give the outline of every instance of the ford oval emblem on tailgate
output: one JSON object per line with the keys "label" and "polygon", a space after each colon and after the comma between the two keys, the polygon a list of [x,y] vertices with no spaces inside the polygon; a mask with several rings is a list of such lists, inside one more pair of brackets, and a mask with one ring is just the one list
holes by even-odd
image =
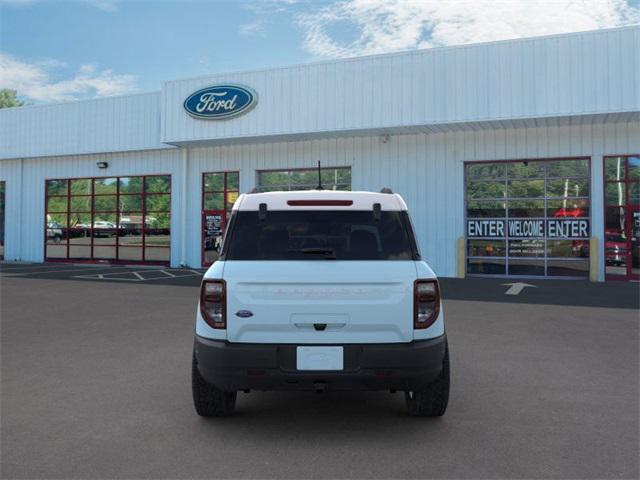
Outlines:
{"label": "ford oval emblem on tailgate", "polygon": [[247,310],[238,310],[235,315],[241,318],[248,318],[253,316],[253,314],[251,311]]}

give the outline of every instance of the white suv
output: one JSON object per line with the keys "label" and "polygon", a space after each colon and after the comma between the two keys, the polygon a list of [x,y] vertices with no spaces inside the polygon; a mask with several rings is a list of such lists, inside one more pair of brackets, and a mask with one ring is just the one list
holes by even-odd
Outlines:
{"label": "white suv", "polygon": [[381,193],[325,191],[321,190],[243,194],[235,203],[219,258],[204,275],[197,314],[192,374],[193,397],[197,414],[204,416],[220,416],[233,412],[238,391],[261,390],[304,390],[347,389],[404,391],[409,412],[414,415],[439,416],[445,412],[449,393],[449,355],[437,277],[420,257],[405,203],[401,197],[385,189]]}

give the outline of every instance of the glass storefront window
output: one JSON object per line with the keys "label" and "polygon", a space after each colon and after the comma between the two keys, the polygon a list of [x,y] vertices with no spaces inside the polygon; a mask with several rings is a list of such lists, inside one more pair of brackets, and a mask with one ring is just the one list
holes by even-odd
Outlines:
{"label": "glass storefront window", "polygon": [[91,204],[92,196],[72,196],[70,199],[70,212],[91,212]]}
{"label": "glass storefront window", "polygon": [[91,179],[71,179],[70,182],[70,191],[71,195],[92,195],[92,183]]}
{"label": "glass storefront window", "polygon": [[125,194],[142,193],[144,180],[143,177],[119,177],[119,191],[120,195]]}
{"label": "glass storefront window", "polygon": [[590,183],[589,179],[574,179],[567,179],[549,180],[547,181],[546,192],[547,197],[588,197],[590,194]]}
{"label": "glass storefront window", "polygon": [[545,174],[545,163],[536,161],[528,161],[524,162],[514,162],[506,164],[508,178],[518,179],[519,178],[544,178]]}
{"label": "glass storefront window", "polygon": [[506,253],[505,241],[497,240],[469,240],[467,243],[467,252],[469,256],[481,256],[504,257]]}
{"label": "glass storefront window", "polygon": [[547,274],[550,276],[563,277],[561,276],[572,277],[587,277],[589,274],[589,260],[571,261],[567,261],[552,259],[547,261]]}
{"label": "glass storefront window", "polygon": [[626,201],[626,184],[623,182],[614,182],[612,183],[607,183],[605,189],[605,202],[609,205],[625,205]]}
{"label": "glass storefront window", "polygon": [[101,195],[94,197],[94,211],[101,212],[115,212],[117,209],[117,195]]}
{"label": "glass storefront window", "polygon": [[111,194],[115,195],[117,192],[117,186],[118,182],[117,178],[103,178],[99,179],[94,179],[94,194],[98,195],[99,194]]}
{"label": "glass storefront window", "polygon": [[556,257],[560,258],[565,257],[589,258],[589,240],[547,240],[547,255],[550,257]]}
{"label": "glass storefront window", "polygon": [[64,259],[68,258],[67,246],[66,242],[62,243],[61,242],[53,243],[47,241],[46,248],[46,255],[47,259]]}
{"label": "glass storefront window", "polygon": [[68,191],[68,180],[48,180],[46,183],[46,187],[47,195],[50,196],[57,195],[61,195],[66,196]]}
{"label": "glass storefront window", "polygon": [[588,178],[590,173],[589,163],[589,159],[577,159],[575,160],[556,160],[547,162],[547,177],[584,177]]}
{"label": "glass storefront window", "polygon": [[[93,179],[53,179],[46,182],[47,225],[45,242],[47,259],[64,259],[122,261],[141,262],[146,261],[169,262],[170,250],[171,177],[167,175],[97,178]],[[150,255],[145,254],[149,248],[153,249]]]}
{"label": "glass storefront window", "polygon": [[625,157],[610,157],[604,159],[604,168],[605,180],[610,181],[624,181],[626,174],[625,172],[626,168],[626,164]]}
{"label": "glass storefront window", "polygon": [[545,276],[545,264],[544,260],[536,260],[517,258],[509,259],[508,274],[516,276]]}
{"label": "glass storefront window", "polygon": [[504,179],[506,168],[504,164],[486,163],[480,163],[478,164],[469,165],[467,172],[468,178],[474,180],[481,180]]}
{"label": "glass storefront window", "polygon": [[217,260],[222,243],[223,236],[233,206],[239,195],[239,172],[219,172],[203,173],[202,184],[202,266],[207,266]]}
{"label": "glass storefront window", "polygon": [[171,176],[145,176],[145,194],[158,193],[170,193],[171,189]]}
{"label": "glass storefront window", "polygon": [[635,205],[639,205],[640,203],[640,183],[629,183],[628,186],[628,200],[630,204]]}
{"label": "glass storefront window", "polygon": [[479,258],[469,258],[467,262],[467,274],[492,275],[506,275],[506,262],[504,259],[488,258],[481,259]]}
{"label": "glass storefront window", "polygon": [[[257,175],[257,189],[260,191],[279,191],[302,190],[314,189],[318,184],[318,173],[317,169],[294,169],[296,170],[259,171]],[[351,167],[336,167],[334,168],[321,168],[321,175],[323,188],[329,190],[351,190]]]}
{"label": "glass storefront window", "polygon": [[486,218],[497,217],[504,217],[506,212],[505,208],[506,204],[504,201],[490,201],[474,200],[467,203],[467,216],[470,217]]}
{"label": "glass storefront window", "polygon": [[518,217],[521,218],[544,217],[545,207],[544,200],[511,200],[507,202],[509,217],[514,218]]}
{"label": "glass storefront window", "polygon": [[548,217],[563,218],[587,218],[590,216],[589,199],[585,198],[578,199],[572,198],[574,199],[554,200],[556,199],[547,200],[546,205]]}
{"label": "glass storefront window", "polygon": [[217,191],[224,191],[224,185],[225,173],[223,172],[216,173],[204,174],[204,192]]}
{"label": "glass storefront window", "polygon": [[497,199],[505,197],[506,191],[506,186],[504,182],[489,182],[479,181],[468,184],[467,189],[467,196],[471,199],[479,199],[484,198],[493,199]]}
{"label": "glass storefront window", "polygon": [[123,212],[141,212],[143,209],[143,199],[142,195],[134,194],[124,194],[121,192],[119,196],[119,210]]}
{"label": "glass storefront window", "polygon": [[465,167],[467,256],[467,274],[474,275],[555,276],[588,276],[588,269],[582,268],[585,260],[588,268],[590,227],[590,176],[589,159],[554,159],[552,160],[514,161],[486,163],[467,163]]}
{"label": "glass storefront window", "polygon": [[47,197],[47,212],[67,212],[68,208],[68,197],[64,196],[65,197],[54,197]]}
{"label": "glass storefront window", "polygon": [[604,157],[604,190],[605,194],[604,227],[604,240],[605,274],[608,279],[612,278],[630,280],[640,279],[640,185],[638,181],[640,177],[640,156],[636,155],[624,156]]}
{"label": "glass storefront window", "polygon": [[640,181],[640,156],[629,156],[627,162],[628,160],[628,180],[633,181]]}
{"label": "glass storefront window", "polygon": [[224,191],[219,193],[205,193],[204,200],[204,208],[207,210],[220,210],[224,209],[225,198],[224,197]]}
{"label": "glass storefront window", "polygon": [[170,211],[171,194],[146,194],[145,199],[145,212],[166,212]]}
{"label": "glass storefront window", "polygon": [[545,190],[544,188],[545,184],[544,180],[512,180],[508,182],[507,196],[513,198],[530,198],[545,197]]}
{"label": "glass storefront window", "polygon": [[508,245],[508,255],[511,257],[543,257],[545,253],[544,239],[532,239],[530,240],[509,240]]}

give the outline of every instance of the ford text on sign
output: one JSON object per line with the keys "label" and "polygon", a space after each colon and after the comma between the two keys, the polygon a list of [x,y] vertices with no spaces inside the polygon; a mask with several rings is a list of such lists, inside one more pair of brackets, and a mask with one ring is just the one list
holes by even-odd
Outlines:
{"label": "ford text on sign", "polygon": [[246,112],[254,106],[257,102],[257,94],[249,87],[237,85],[216,85],[199,90],[190,95],[184,102],[183,106],[190,115],[197,118],[210,119],[224,119],[236,116]]}
{"label": "ford text on sign", "polygon": [[489,220],[478,219],[474,220],[467,220],[467,237],[472,238],[537,238],[541,237],[554,238],[589,238],[590,232],[589,223],[589,219],[551,219],[547,220],[539,219],[515,219],[506,221],[501,219]]}

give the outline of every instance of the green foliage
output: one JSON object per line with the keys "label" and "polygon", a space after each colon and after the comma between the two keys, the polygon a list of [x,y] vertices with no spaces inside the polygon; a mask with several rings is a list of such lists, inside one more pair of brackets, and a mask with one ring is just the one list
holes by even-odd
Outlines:
{"label": "green foliage", "polygon": [[157,194],[155,195],[147,195],[145,201],[146,199],[146,212],[166,212],[170,211],[170,194]]}
{"label": "green foliage", "polygon": [[24,102],[17,99],[17,90],[8,89],[4,88],[5,89],[0,89],[0,108],[6,108],[19,107],[24,105]]}
{"label": "green foliage", "polygon": [[[259,185],[261,191],[284,190],[303,190],[314,189],[318,184],[318,174],[317,169],[307,169],[303,170],[277,171],[259,172]],[[322,184],[325,189],[336,190],[351,190],[351,172],[350,168],[323,168],[321,171]]]}

